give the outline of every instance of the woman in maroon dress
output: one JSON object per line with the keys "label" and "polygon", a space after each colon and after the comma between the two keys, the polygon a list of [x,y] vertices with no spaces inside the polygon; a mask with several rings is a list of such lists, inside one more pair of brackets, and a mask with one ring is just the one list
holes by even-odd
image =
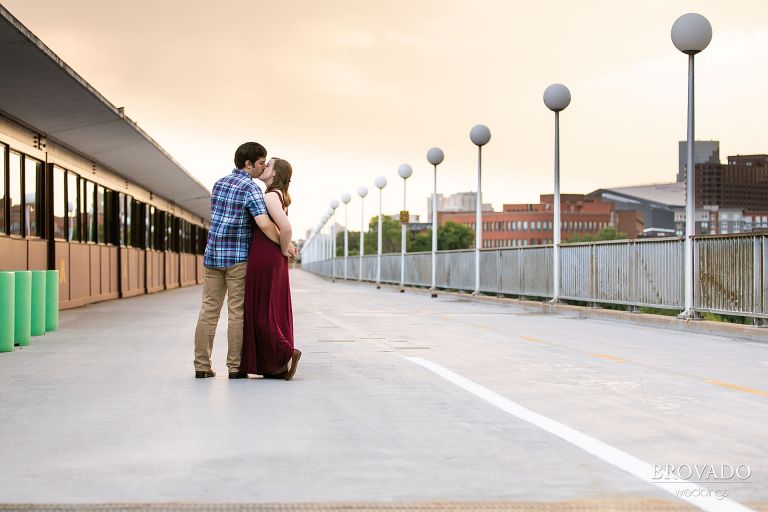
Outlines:
{"label": "woman in maroon dress", "polygon": [[282,378],[292,380],[302,351],[294,349],[292,310],[289,279],[288,258],[293,256],[290,246],[292,231],[287,215],[287,208],[291,201],[288,192],[292,171],[290,164],[285,160],[273,158],[269,162],[260,178],[266,184],[265,201],[269,215],[280,231],[280,245],[275,244],[259,229],[254,229],[248,259],[245,290],[243,344],[240,373],[262,375],[266,378]]}

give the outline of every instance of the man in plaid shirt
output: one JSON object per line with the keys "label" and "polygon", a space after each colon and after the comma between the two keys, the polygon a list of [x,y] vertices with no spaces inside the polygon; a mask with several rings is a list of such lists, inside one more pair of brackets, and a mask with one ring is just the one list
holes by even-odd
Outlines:
{"label": "man in plaid shirt", "polygon": [[[267,151],[263,146],[254,142],[248,142],[241,145],[235,152],[235,169],[228,175],[218,180],[214,186],[211,199],[211,222],[204,257],[205,276],[202,303],[195,333],[195,378],[215,377],[215,372],[211,367],[211,358],[214,336],[225,294],[228,294],[228,348],[227,363],[230,379],[246,377],[239,370],[242,346],[245,279],[248,255],[252,234],[252,217],[257,226],[273,241],[279,245],[279,231],[268,215],[262,191],[253,181],[264,172]],[[296,249],[291,244],[288,252],[295,257]]]}

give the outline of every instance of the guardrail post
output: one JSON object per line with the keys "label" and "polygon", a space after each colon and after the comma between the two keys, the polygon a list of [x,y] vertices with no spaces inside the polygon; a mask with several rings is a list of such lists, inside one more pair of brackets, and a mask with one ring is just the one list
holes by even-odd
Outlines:
{"label": "guardrail post", "polygon": [[597,285],[597,278],[595,250],[595,246],[593,243],[590,247],[589,275],[590,303],[594,303],[594,299],[596,295]]}
{"label": "guardrail post", "polygon": [[502,291],[502,281],[501,277],[502,273],[502,249],[497,249],[497,259],[496,263],[497,273],[497,296],[503,296]]}
{"label": "guardrail post", "polygon": [[762,266],[761,264],[763,286],[761,287],[763,291],[762,300],[762,308],[761,312],[764,314],[768,313],[768,297],[765,292],[766,288],[768,288],[768,236],[763,236],[762,239]]}
{"label": "guardrail post", "polygon": [[[637,293],[638,255],[639,248],[636,242],[630,241],[629,250],[631,251],[629,261],[629,302],[637,302]],[[635,306],[631,306],[630,311],[635,312],[633,308]]]}
{"label": "guardrail post", "polygon": [[524,296],[523,294],[525,291],[523,277],[523,250],[519,247],[516,249],[517,253],[517,259],[516,257],[517,264],[517,277],[518,287],[517,289],[520,295],[521,300],[524,300]]}
{"label": "guardrail post", "polygon": [[758,314],[765,313],[763,306],[765,301],[764,292],[762,284],[766,281],[765,271],[767,270],[763,264],[766,259],[766,237],[759,237],[763,239],[761,240],[756,236],[753,240],[753,311],[755,316],[753,318],[753,325],[760,327],[764,327],[768,326],[768,321],[764,318],[759,317]]}

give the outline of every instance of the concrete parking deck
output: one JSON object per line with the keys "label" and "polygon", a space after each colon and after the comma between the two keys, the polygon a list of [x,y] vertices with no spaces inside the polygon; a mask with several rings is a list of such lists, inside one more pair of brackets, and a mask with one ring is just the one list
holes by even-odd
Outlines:
{"label": "concrete parking deck", "polygon": [[[694,505],[710,510],[768,509],[768,345],[559,314],[542,314],[503,304],[482,304],[447,294],[431,300],[427,294],[404,293],[353,283],[331,283],[302,271],[291,272],[297,346],[304,351],[295,381],[227,380],[225,311],[213,351],[217,379],[193,379],[192,338],[201,292],[199,286],[61,312],[61,330],[33,340],[32,345],[0,356],[0,503],[25,503],[30,511],[42,503],[87,504],[149,503],[146,508],[198,510],[532,510],[683,510]],[[721,478],[720,466],[741,467],[741,477]],[[678,469],[678,481],[662,478],[667,464]],[[697,490],[701,497],[677,498]],[[696,464],[708,473],[696,476]]]}

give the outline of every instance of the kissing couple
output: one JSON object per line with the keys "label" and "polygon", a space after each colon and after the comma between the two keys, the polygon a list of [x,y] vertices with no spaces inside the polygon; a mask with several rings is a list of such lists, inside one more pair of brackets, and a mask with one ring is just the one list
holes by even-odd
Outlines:
{"label": "kissing couple", "polygon": [[[301,354],[294,346],[292,311],[288,264],[297,257],[299,251],[291,241],[292,229],[287,214],[291,199],[288,191],[293,169],[287,160],[272,157],[268,162],[265,147],[255,142],[246,142],[237,148],[234,159],[235,169],[215,183],[211,196],[211,222],[204,254],[205,274],[201,306],[195,332],[195,378],[216,377],[210,364],[214,338],[225,294],[228,298],[228,344],[227,363],[229,379],[246,378],[251,375],[290,380],[294,377]],[[262,181],[266,187],[264,194],[254,179]]]}

